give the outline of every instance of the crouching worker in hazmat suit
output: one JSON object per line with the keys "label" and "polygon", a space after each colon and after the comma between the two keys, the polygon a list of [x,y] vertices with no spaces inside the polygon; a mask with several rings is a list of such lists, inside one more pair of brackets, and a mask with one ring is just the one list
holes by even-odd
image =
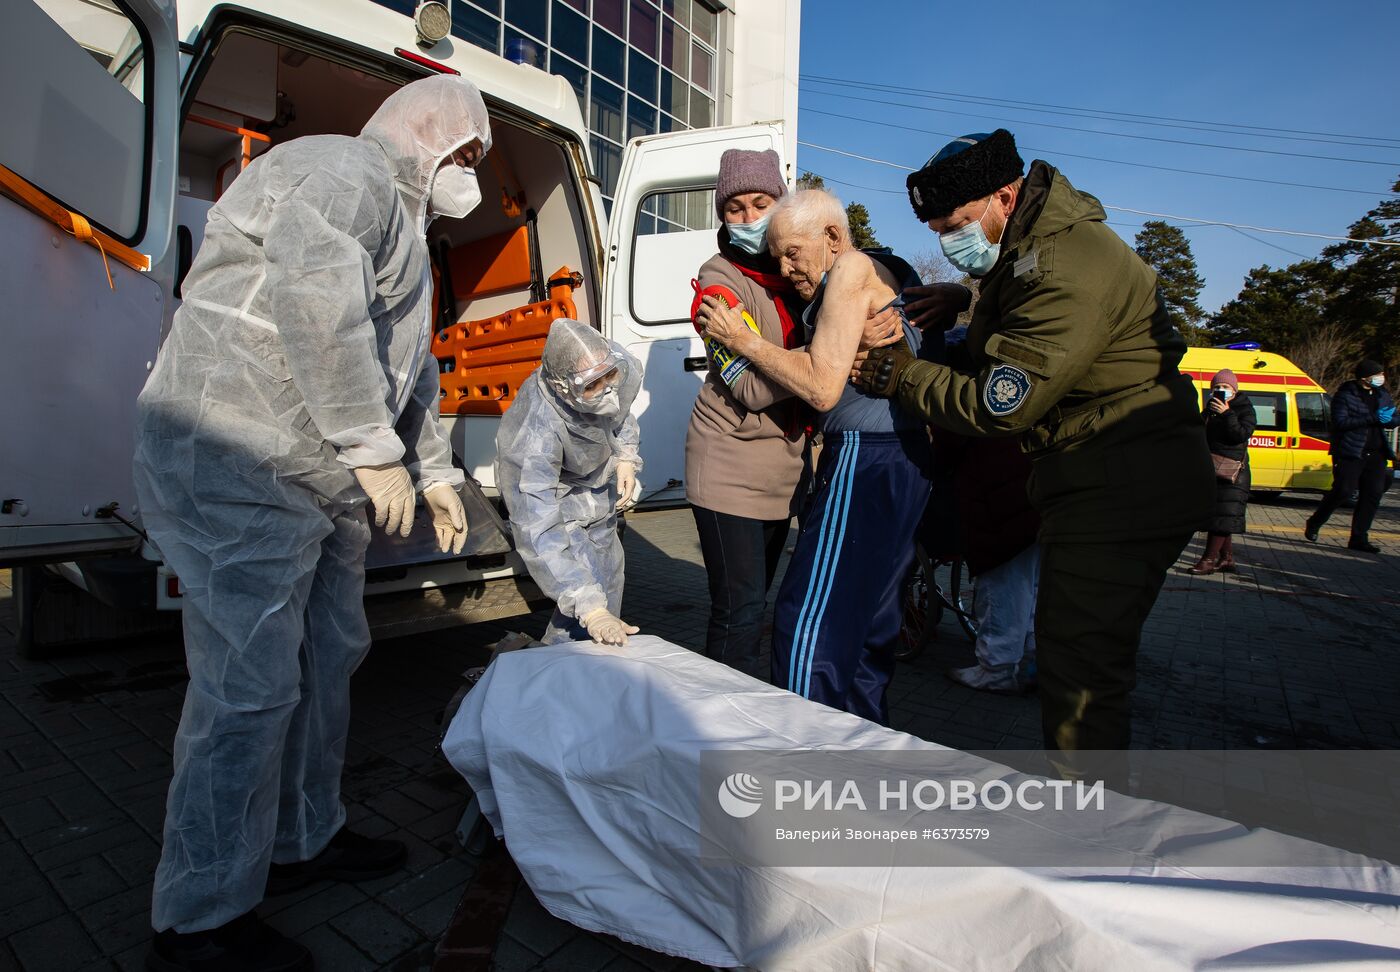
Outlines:
{"label": "crouching worker in hazmat suit", "polygon": [[439,367],[430,352],[432,291],[425,229],[432,216],[465,216],[480,198],[473,168],[491,145],[487,112],[477,87],[458,77],[438,76],[409,84],[387,98],[357,137],[311,135],[273,148],[243,171],[209,212],[205,239],[183,285],[184,299],[141,397],[135,481],[145,527],[184,585],[184,633],[190,680],[176,737],[161,859],[154,880],[150,969],[311,969],[310,952],[261,923],[253,910],[264,897],[326,878],[357,880],[391,873],[404,861],[403,844],[351,834],[339,793],[349,719],[349,679],[371,645],[362,603],[369,500],[378,526],[408,536],[420,492],[444,550],[462,550],[467,527],[448,438],[438,423]]}
{"label": "crouching worker in hazmat suit", "polygon": [[583,323],[566,319],[553,322],[542,354],[542,365],[523,382],[497,433],[496,483],[506,505],[516,546],[539,588],[557,604],[542,641],[547,644],[584,640],[619,646],[639,630],[619,619],[624,582],[624,553],[617,529],[617,514],[635,504],[641,493],[638,425],[630,410],[643,376],[639,361]]}

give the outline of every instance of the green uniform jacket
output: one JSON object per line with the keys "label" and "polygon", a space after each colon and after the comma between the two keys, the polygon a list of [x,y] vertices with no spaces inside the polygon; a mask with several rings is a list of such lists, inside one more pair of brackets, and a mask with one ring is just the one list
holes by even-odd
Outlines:
{"label": "green uniform jacket", "polygon": [[1157,296],[1155,273],[1104,223],[1105,211],[1094,197],[1077,190],[1049,164],[1035,161],[1003,236],[1000,259],[983,281],[961,359],[948,366],[914,361],[901,373],[895,393],[903,404],[934,424],[965,435],[1019,435],[1033,462],[1029,496],[1042,517],[1042,541],[1105,542],[1183,536],[1203,527],[1214,496],[1214,477],[1194,387],[1177,369],[1186,346]]}

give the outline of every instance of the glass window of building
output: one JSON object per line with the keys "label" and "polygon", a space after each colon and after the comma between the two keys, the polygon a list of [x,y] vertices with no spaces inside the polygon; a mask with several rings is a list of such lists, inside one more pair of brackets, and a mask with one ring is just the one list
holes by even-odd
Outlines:
{"label": "glass window of building", "polygon": [[623,42],[595,25],[592,32],[592,71],[620,85],[625,84],[626,47]]}
{"label": "glass window of building", "polygon": [[662,0],[662,8],[665,13],[669,14],[684,28],[689,29],[691,19],[690,14],[691,0]]}
{"label": "glass window of building", "polygon": [[[530,64],[564,78],[575,91],[590,135],[590,151],[606,202],[610,207],[625,142],[632,137],[718,124],[720,15],[703,0],[451,0],[453,36],[519,63]],[[662,225],[693,227],[688,212],[678,220],[652,213],[654,232],[666,232]],[[381,5],[410,15],[417,0],[377,0]]]}
{"label": "glass window of building", "polygon": [[622,131],[623,90],[595,75],[592,79],[590,105],[591,109],[590,127],[597,134],[618,143],[623,142]]}
{"label": "glass window of building", "polygon": [[548,31],[548,0],[505,0],[505,19],[507,23],[517,28],[522,32],[538,38],[546,38]]}
{"label": "glass window of building", "polygon": [[593,0],[593,18],[595,23],[611,31],[620,36],[626,36],[624,26],[627,0]]}
{"label": "glass window of building", "polygon": [[586,19],[568,6],[561,0],[555,0],[552,16],[550,39],[552,48],[577,62],[588,64],[589,25]]}
{"label": "glass window of building", "polygon": [[497,18],[467,3],[460,2],[453,4],[452,17],[452,34],[480,47],[496,53],[500,53],[499,41],[500,23]]}
{"label": "glass window of building", "polygon": [[659,11],[649,0],[631,0],[628,40],[632,49],[653,58],[656,58]]}
{"label": "glass window of building", "polygon": [[658,67],[656,62],[633,50],[629,55],[628,72],[628,89],[631,94],[638,96],[653,104],[657,102],[658,80]]}

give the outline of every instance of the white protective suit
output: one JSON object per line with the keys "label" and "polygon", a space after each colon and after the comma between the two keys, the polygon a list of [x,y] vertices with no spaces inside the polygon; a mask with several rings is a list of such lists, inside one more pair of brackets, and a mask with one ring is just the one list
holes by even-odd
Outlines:
{"label": "white protective suit", "polygon": [[[542,640],[548,644],[589,638],[579,620],[602,608],[617,616],[623,595],[624,553],[617,533],[615,473],[618,462],[629,462],[640,472],[639,428],[630,410],[641,385],[641,362],[585,324],[567,319],[552,323],[541,367],[526,379],[502,419],[496,441],[496,483],[507,508],[516,546],[540,590],[557,604]],[[604,414],[586,411],[570,379],[589,375],[611,356],[619,371],[615,395]]]}
{"label": "white protective suit", "polygon": [[353,468],[403,461],[419,491],[442,482],[458,488],[464,480],[437,419],[439,370],[430,352],[432,291],[425,233],[432,180],[443,158],[475,139],[490,148],[489,121],[477,86],[458,77],[438,76],[409,84],[386,99],[358,137],[310,136],[276,146],[249,166],[211,209],[201,248],[183,285],[184,300],[139,400],[140,422],[134,472],[144,525],[184,585],[184,628],[190,680],[175,746],[162,857],[154,880],[153,926],[187,933],[217,927],[249,910],[262,900],[269,864],[305,861],[320,852],[345,821],[339,791],[349,713],[348,681],[371,644],[363,610],[364,554],[370,534]]}
{"label": "white protective suit", "polygon": [[[771,837],[745,829],[759,816],[707,831],[702,816],[717,790],[702,789],[702,754],[823,750],[837,775],[875,774],[888,751],[943,755],[925,764],[953,777],[984,779],[1006,777],[1007,769],[971,754],[957,753],[775,688],[685,648],[642,634],[621,647],[575,644],[528,648],[498,655],[465,698],[443,741],[443,753],[470,783],[484,813],[545,909],[574,924],[709,965],[781,972],[1162,972],[1266,970],[1349,972],[1400,968],[1400,874],[1389,864],[1154,801],[1122,798],[1097,820],[1055,819],[1036,829],[1034,814],[1010,812],[1021,825],[993,819],[989,842],[962,844],[969,863],[999,859],[978,848],[1002,845],[1016,834],[1064,847],[1085,841],[1142,850],[1130,866],[895,866],[900,850],[874,851],[862,866],[761,866],[750,852]],[[1305,866],[1213,866],[1244,858],[1244,847],[1265,850],[1257,860],[1315,862]],[[763,799],[771,802],[774,783],[766,781]]]}

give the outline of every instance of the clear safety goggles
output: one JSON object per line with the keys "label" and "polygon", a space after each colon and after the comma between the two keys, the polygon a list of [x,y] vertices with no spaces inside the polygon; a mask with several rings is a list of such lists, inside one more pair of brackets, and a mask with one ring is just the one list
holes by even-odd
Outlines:
{"label": "clear safety goggles", "polygon": [[609,351],[602,361],[586,370],[572,374],[565,379],[570,393],[576,400],[586,401],[597,397],[619,383],[622,358],[616,351]]}

